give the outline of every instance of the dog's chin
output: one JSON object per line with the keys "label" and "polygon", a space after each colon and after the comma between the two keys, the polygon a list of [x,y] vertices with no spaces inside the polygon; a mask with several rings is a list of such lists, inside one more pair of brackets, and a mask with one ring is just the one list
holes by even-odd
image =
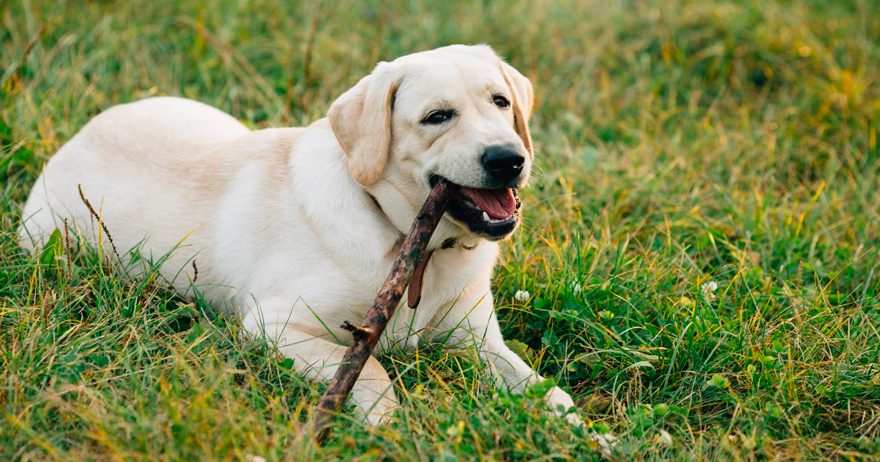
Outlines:
{"label": "dog's chin", "polygon": [[[521,203],[516,188],[503,188],[485,189],[466,187],[447,179],[445,180],[458,186],[448,206],[446,217],[466,230],[471,234],[493,241],[501,240],[510,236],[519,224]],[[432,186],[440,180],[440,176],[434,176],[429,180]]]}

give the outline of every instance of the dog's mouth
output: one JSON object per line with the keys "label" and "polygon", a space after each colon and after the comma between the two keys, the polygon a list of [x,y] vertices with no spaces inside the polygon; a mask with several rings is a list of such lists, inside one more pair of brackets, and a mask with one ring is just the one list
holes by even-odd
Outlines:
{"label": "dog's mouth", "polygon": [[[516,189],[512,188],[482,189],[457,185],[456,191],[451,200],[447,212],[450,217],[464,225],[472,232],[492,240],[499,240],[510,234],[517,226],[519,219],[519,211],[521,204]],[[429,183],[433,186],[440,177],[434,176]]]}

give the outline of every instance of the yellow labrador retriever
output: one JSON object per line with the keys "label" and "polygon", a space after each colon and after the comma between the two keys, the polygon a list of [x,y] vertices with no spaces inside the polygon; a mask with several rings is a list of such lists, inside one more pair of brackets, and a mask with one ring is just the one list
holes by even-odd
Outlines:
{"label": "yellow labrador retriever", "polygon": [[[213,303],[236,308],[248,333],[274,340],[283,354],[293,359],[296,370],[315,380],[328,380],[336,370],[350,335],[340,327],[343,321],[360,321],[369,309],[400,244],[436,178],[441,177],[462,186],[428,246],[435,251],[426,271],[421,304],[416,310],[401,308],[389,326],[380,349],[395,345],[411,347],[430,339],[475,345],[486,364],[513,390],[520,391],[542,378],[505,345],[494,313],[490,282],[498,250],[497,241],[510,235],[520,222],[517,191],[528,179],[533,156],[528,124],[533,95],[531,83],[487,46],[455,45],[405,56],[379,65],[333,103],[327,116],[306,127],[250,131],[226,113],[194,101],[164,96],[116,106],[95,117],[47,163],[26,203],[20,237],[23,247],[39,246],[66,220],[91,242],[109,244],[80,193],[93,205],[125,261],[136,247],[139,255],[155,259],[166,256],[161,272],[180,291],[192,290],[192,261],[198,262],[197,290]],[[371,358],[353,391],[352,402],[371,424],[378,424],[398,406],[389,376],[377,360]],[[568,411],[574,403],[564,391],[555,387],[545,398],[555,411]],[[566,415],[573,424],[583,424],[574,412]]]}

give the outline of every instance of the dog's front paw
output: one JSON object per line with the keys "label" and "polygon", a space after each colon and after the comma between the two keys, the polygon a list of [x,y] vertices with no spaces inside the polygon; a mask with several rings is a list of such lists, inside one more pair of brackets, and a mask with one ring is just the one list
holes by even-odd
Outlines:
{"label": "dog's front paw", "polygon": [[395,412],[400,406],[389,381],[361,377],[356,384],[349,397],[349,402],[355,405],[355,413],[361,418],[363,422],[372,427],[388,424],[392,419]]}
{"label": "dog's front paw", "polygon": [[583,426],[583,422],[576,413],[568,413],[569,410],[576,406],[569,394],[558,387],[553,387],[544,399],[547,405],[555,412],[559,415],[564,415],[567,420],[574,425]]}

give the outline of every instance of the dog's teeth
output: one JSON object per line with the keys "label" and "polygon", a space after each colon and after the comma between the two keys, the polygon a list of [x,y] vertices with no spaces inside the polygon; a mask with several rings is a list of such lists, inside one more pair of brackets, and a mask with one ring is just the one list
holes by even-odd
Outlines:
{"label": "dog's teeth", "polygon": [[482,212],[482,219],[485,221],[489,221],[491,220],[486,211]]}

